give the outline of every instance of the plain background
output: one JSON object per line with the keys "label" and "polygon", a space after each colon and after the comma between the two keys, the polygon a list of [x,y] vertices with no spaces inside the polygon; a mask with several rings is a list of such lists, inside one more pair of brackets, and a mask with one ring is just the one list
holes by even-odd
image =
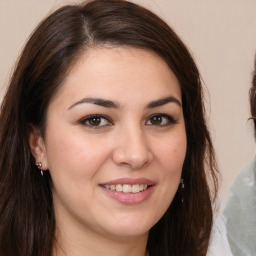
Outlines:
{"label": "plain background", "polygon": [[[252,123],[247,119],[250,117],[248,95],[251,82],[256,44],[256,0],[142,0],[138,0],[133,2],[141,4],[157,13],[175,30],[189,48],[200,70],[205,86],[205,95],[208,120],[222,177],[222,182],[220,192],[220,198],[225,199],[229,187],[236,176],[245,165],[253,158],[255,151],[255,146]],[[3,95],[17,58],[27,38],[41,19],[54,10],[62,5],[75,2],[72,0],[0,0],[0,101]]]}

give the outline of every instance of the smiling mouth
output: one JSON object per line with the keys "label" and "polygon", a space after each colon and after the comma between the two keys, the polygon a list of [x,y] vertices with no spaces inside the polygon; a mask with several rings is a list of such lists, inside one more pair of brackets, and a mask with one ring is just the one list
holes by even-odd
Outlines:
{"label": "smiling mouth", "polygon": [[108,184],[110,185],[103,185],[104,188],[114,191],[126,193],[138,193],[143,191],[147,189],[150,185],[144,184],[136,184],[132,185],[128,184],[122,184],[112,185]]}

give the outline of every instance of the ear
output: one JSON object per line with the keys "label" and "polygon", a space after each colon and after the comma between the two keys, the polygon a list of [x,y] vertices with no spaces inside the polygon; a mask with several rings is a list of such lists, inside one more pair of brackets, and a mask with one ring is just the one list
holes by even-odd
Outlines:
{"label": "ear", "polygon": [[31,152],[35,159],[35,164],[40,162],[42,165],[43,166],[39,169],[46,170],[48,169],[48,165],[46,151],[45,144],[43,138],[40,133],[39,130],[33,127],[30,127],[30,130],[28,136],[30,148]]}

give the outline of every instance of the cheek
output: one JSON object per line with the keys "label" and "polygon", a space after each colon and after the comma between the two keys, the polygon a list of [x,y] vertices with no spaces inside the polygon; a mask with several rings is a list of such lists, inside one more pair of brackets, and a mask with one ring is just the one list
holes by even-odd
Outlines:
{"label": "cheek", "polygon": [[157,207],[159,211],[157,215],[157,220],[161,218],[164,214],[170,205],[176,193],[180,183],[181,174],[184,161],[186,153],[186,135],[179,137],[180,136],[174,137],[168,144],[166,141],[161,143],[159,148],[157,152],[156,159],[158,159],[158,167],[160,167],[158,170],[158,177],[159,185],[158,194]]}
{"label": "cheek", "polygon": [[167,139],[166,142],[161,144],[161,145],[157,151],[157,157],[163,168],[162,168],[166,176],[167,175],[171,175],[180,174],[182,170],[182,168],[185,158],[187,146],[187,143],[185,134],[182,136],[177,136],[177,137],[173,139],[168,143]]}
{"label": "cheek", "polygon": [[46,149],[49,168],[50,172],[60,172],[67,175],[72,176],[72,180],[76,175],[80,176],[82,175],[84,176],[91,175],[98,170],[103,161],[104,162],[108,155],[108,149],[107,145],[102,146],[102,141],[94,140],[96,139],[86,138],[83,133],[76,133],[72,134],[69,130],[69,136],[64,136],[65,132],[60,131],[49,139],[48,137],[48,144]]}

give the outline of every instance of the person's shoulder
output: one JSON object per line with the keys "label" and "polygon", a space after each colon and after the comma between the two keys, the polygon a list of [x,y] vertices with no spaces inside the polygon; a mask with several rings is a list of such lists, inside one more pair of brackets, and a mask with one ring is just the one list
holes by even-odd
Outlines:
{"label": "person's shoulder", "polygon": [[241,172],[237,177],[230,189],[228,195],[227,199],[225,203],[223,213],[225,217],[226,226],[227,230],[227,235],[232,251],[234,255],[255,255],[256,249],[255,239],[256,231],[256,219],[255,215],[256,209],[256,177],[256,162],[255,157]]}
{"label": "person's shoulder", "polygon": [[[254,182],[255,184],[256,176],[256,157],[254,157],[241,171],[241,172],[237,177],[234,183],[243,183],[247,184],[249,180],[249,182]],[[248,180],[247,180],[243,178],[248,178]]]}
{"label": "person's shoulder", "polygon": [[256,158],[254,158],[246,167],[242,169],[242,170],[233,183],[228,192],[227,198],[224,203],[224,208],[223,212],[227,222],[236,223],[237,228],[242,225],[246,225],[247,222],[245,221],[244,214],[251,214],[251,213],[255,214],[256,206],[256,196],[255,198],[256,190]]}
{"label": "person's shoulder", "polygon": [[236,196],[240,198],[247,197],[248,197],[248,193],[251,193],[251,189],[252,190],[256,189],[256,157],[254,157],[252,161],[245,167],[242,170],[235,179],[229,190],[228,194],[228,198],[234,196]]}

